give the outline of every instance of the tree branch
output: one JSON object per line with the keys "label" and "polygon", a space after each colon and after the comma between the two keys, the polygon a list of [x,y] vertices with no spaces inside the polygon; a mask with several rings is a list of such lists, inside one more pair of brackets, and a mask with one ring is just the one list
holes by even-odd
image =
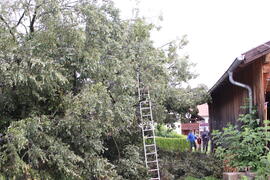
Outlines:
{"label": "tree branch", "polygon": [[115,104],[116,102],[110,91],[110,90],[107,89],[107,91],[111,99],[112,104]]}
{"label": "tree branch", "polygon": [[24,11],[20,18],[18,22],[14,28],[16,28],[21,22],[25,14],[25,11]]}
{"label": "tree branch", "polygon": [[1,14],[0,16],[0,20],[2,20],[8,29],[10,34],[12,35],[14,41],[16,41],[16,39],[15,35],[9,25],[5,20],[3,16]]}
{"label": "tree branch", "polygon": [[108,88],[105,83],[105,79],[103,77],[102,83],[106,88],[107,92],[109,95],[111,99],[112,104],[114,105],[116,102],[116,101],[112,94],[110,90],[112,87],[112,86],[111,84]]}
{"label": "tree branch", "polygon": [[30,20],[30,27],[29,25],[30,29],[30,33],[33,33],[34,31],[34,24],[37,17],[37,12],[38,8],[42,6],[42,4],[38,5],[36,5],[35,8],[33,16]]}
{"label": "tree branch", "polygon": [[30,33],[33,33],[34,31],[34,24],[36,19],[37,13],[37,8],[38,8],[36,5],[35,10],[33,16],[30,22],[30,27],[29,25],[30,29]]}

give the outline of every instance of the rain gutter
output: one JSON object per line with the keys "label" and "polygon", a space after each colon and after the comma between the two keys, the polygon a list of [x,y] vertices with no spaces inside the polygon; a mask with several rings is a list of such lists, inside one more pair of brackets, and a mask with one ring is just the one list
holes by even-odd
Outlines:
{"label": "rain gutter", "polygon": [[218,81],[209,91],[210,95],[225,79],[229,78],[229,81],[234,85],[244,88],[248,90],[249,102],[249,113],[251,113],[252,109],[252,91],[251,87],[245,84],[238,82],[233,79],[233,71],[243,62],[245,58],[244,56],[239,56],[241,57],[236,58],[229,68],[228,69]]}
{"label": "rain gutter", "polygon": [[228,78],[229,74],[228,72],[232,72],[243,62],[244,58],[244,56],[239,56],[241,57],[236,58],[229,68],[228,69],[222,76],[214,85],[208,92],[211,94],[224,80]]}

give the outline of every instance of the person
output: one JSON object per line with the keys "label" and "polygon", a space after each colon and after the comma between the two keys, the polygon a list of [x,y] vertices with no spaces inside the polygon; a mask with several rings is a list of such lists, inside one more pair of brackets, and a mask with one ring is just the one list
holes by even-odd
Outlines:
{"label": "person", "polygon": [[197,142],[198,146],[198,149],[201,153],[201,139],[198,134]]}
{"label": "person", "polygon": [[197,137],[191,132],[193,131],[190,131],[187,137],[187,141],[189,141],[190,145],[190,151],[192,151],[193,146],[196,151],[196,141]]}
{"label": "person", "polygon": [[205,130],[207,129],[205,128],[204,127],[204,131],[203,131],[201,136],[203,144],[203,152],[207,152],[208,148],[208,143],[210,138],[209,137],[209,132]]}

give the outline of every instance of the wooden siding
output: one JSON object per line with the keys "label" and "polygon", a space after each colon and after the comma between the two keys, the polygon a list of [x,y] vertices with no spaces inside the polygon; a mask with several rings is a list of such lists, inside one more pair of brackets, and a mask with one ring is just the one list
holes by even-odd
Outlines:
{"label": "wooden siding", "polygon": [[[230,83],[227,78],[211,95],[212,97],[212,101],[209,105],[210,129],[221,129],[227,125],[228,123],[237,124],[237,120],[240,114],[244,113],[245,111],[242,107],[247,101],[248,94],[246,89],[236,86]],[[263,80],[263,68],[264,57],[262,57],[243,67],[239,67],[234,74],[234,79],[239,82],[249,85],[252,89],[253,93],[253,104],[257,107],[260,119],[264,119],[264,111],[263,111],[265,99],[264,95]]]}

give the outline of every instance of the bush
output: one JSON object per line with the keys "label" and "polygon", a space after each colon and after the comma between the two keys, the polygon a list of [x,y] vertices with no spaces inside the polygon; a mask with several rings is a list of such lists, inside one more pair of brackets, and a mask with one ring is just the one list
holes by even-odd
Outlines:
{"label": "bush", "polygon": [[179,134],[176,132],[175,132],[173,128],[168,128],[164,125],[161,125],[159,123],[155,129],[155,135],[161,137],[179,138],[186,138],[186,136],[184,135]]}
{"label": "bush", "polygon": [[182,152],[188,150],[190,145],[189,146],[189,142],[185,139],[187,138],[172,138],[160,137],[156,137],[156,143],[158,147],[159,148],[166,151],[178,151]]}
{"label": "bush", "polygon": [[213,131],[213,137],[214,143],[218,146],[215,150],[216,156],[228,162],[230,166],[236,168],[240,170],[244,170],[247,168],[251,168],[252,171],[255,171],[261,168],[261,166],[265,166],[262,163],[262,158],[265,157],[269,150],[266,145],[269,143],[270,138],[267,127],[266,125],[261,127],[256,118],[255,113],[250,114],[240,115],[238,120],[241,125],[240,127],[236,126],[230,125],[223,129],[223,131]]}
{"label": "bush", "polygon": [[124,157],[116,161],[117,166],[116,167],[117,173],[123,177],[123,179],[142,180],[146,180],[150,179],[147,175],[147,169],[145,168],[145,164],[141,161],[139,153],[139,148],[136,146],[129,145],[125,147],[124,152],[125,152]]}
{"label": "bush", "polygon": [[169,135],[168,133],[166,137],[175,138],[179,138],[186,139],[187,137],[187,136],[180,134],[179,134],[175,131],[170,132]]}
{"label": "bush", "polygon": [[191,177],[208,180],[217,178],[217,179],[222,177],[222,161],[219,160],[210,154],[205,154],[197,152],[172,152],[160,150],[159,153],[160,163],[161,175],[162,179],[172,179],[183,180],[189,177]]}

